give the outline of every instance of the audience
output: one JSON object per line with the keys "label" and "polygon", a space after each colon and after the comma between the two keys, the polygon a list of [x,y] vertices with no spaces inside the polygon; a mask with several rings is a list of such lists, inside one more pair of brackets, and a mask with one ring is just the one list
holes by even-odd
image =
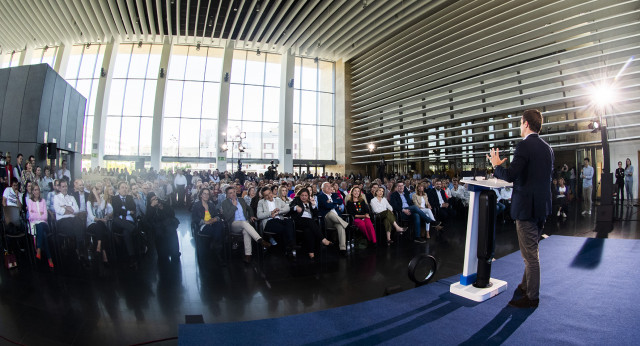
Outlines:
{"label": "audience", "polygon": [[414,204],[409,195],[409,192],[405,190],[404,183],[401,182],[396,184],[394,191],[390,196],[389,202],[393,209],[401,218],[408,219],[413,219],[414,231],[414,241],[417,243],[424,243],[427,241],[421,237],[421,232],[420,221],[432,223],[436,220],[426,215],[419,207]]}
{"label": "audience", "polygon": [[284,217],[290,210],[289,204],[283,200],[286,196],[275,198],[268,186],[261,189],[262,197],[258,204],[256,217],[260,220],[263,232],[268,233],[273,233],[281,236],[284,240],[286,248],[286,253],[291,257],[295,257],[294,249],[295,243],[295,227],[292,220]]}
{"label": "audience", "polygon": [[39,185],[34,185],[31,196],[27,201],[28,220],[32,228],[35,229],[36,241],[36,258],[41,260],[43,248],[49,267],[53,268],[54,266],[48,244],[47,235],[49,234],[48,215],[45,200],[41,197]]}

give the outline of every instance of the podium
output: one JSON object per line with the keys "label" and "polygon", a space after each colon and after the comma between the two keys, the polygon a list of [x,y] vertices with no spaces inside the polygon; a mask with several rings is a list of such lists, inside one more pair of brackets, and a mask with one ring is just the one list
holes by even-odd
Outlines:
{"label": "podium", "polygon": [[[495,199],[487,201],[488,194],[484,194],[484,204],[481,208],[481,195],[483,191],[489,191],[495,188],[511,187],[512,183],[494,178],[488,180],[483,177],[477,177],[475,181],[471,178],[466,178],[462,180],[470,194],[469,209],[467,226],[463,272],[460,277],[460,281],[450,285],[450,292],[477,302],[485,301],[507,290],[507,282],[490,277],[490,266],[493,259],[495,226]],[[479,243],[481,247],[481,256],[483,260],[479,268],[478,251]],[[484,232],[479,232],[480,227],[489,228]],[[479,278],[479,271],[486,278]],[[479,286],[475,285],[477,281],[482,281]],[[479,233],[483,233],[480,240]],[[485,212],[481,215],[481,209]]]}

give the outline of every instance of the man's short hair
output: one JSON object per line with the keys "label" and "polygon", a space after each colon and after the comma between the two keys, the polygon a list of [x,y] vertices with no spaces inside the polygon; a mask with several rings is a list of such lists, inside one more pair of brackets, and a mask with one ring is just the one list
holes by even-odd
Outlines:
{"label": "man's short hair", "polygon": [[584,158],[584,161],[590,162],[590,160],[587,156],[587,158]]}
{"label": "man's short hair", "polygon": [[536,109],[527,109],[529,110],[525,110],[522,116],[522,120],[527,122],[529,127],[533,132],[538,133],[540,132],[543,119],[541,113]]}
{"label": "man's short hair", "polygon": [[225,193],[226,195],[229,191],[230,190],[235,190],[235,187],[233,186],[229,186],[225,189]]}

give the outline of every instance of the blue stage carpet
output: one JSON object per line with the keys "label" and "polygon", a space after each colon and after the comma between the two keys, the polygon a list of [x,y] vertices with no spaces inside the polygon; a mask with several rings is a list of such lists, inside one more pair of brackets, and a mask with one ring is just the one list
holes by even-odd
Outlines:
{"label": "blue stage carpet", "polygon": [[542,274],[540,305],[538,309],[517,309],[506,306],[521,278],[524,266],[519,251],[502,258],[493,263],[492,277],[507,281],[509,285],[507,291],[483,303],[475,303],[449,293],[449,284],[458,279],[451,278],[386,297],[334,309],[280,318],[234,323],[179,325],[179,345],[227,344],[248,345],[276,344],[280,345],[373,344],[449,344],[570,345],[637,345],[640,338],[640,304],[635,301],[638,277],[640,273],[640,240],[603,239],[552,236],[540,243]]}

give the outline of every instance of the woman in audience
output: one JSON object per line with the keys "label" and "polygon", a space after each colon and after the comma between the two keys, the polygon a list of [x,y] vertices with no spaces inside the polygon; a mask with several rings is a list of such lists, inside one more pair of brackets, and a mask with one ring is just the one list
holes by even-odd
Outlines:
{"label": "woman in audience", "polygon": [[108,265],[107,251],[105,250],[104,245],[108,244],[108,232],[107,221],[113,216],[113,209],[111,203],[106,201],[106,199],[102,196],[98,187],[96,185],[90,189],[91,193],[90,193],[86,203],[87,215],[87,232],[95,236],[96,240],[96,244],[95,253],[102,253],[103,264],[106,266]]}
{"label": "woman in audience", "polygon": [[253,199],[256,195],[256,188],[252,186],[250,187],[249,187],[246,194],[243,198],[244,198],[247,205],[251,205],[251,203]]}
{"label": "woman in audience", "polygon": [[198,197],[199,202],[195,203],[192,208],[192,222],[195,223],[200,233],[211,237],[211,243],[207,245],[215,249],[218,257],[220,260],[223,241],[223,232],[224,224],[221,219],[220,210],[210,199],[212,193],[209,188],[203,188],[200,192],[199,199]]}
{"label": "woman in audience", "polygon": [[359,187],[355,187],[350,191],[349,198],[347,201],[346,208],[347,213],[354,217],[354,223],[359,230],[364,233],[368,240],[375,246],[377,242],[375,230],[371,221],[369,207]]}
{"label": "woman in audience", "polygon": [[38,182],[38,184],[41,190],[41,194],[46,197],[50,191],[51,193],[52,189],[50,187],[50,183],[53,183],[53,179],[51,178],[51,174],[49,166],[45,166],[44,171],[44,175]]}
{"label": "woman in audience", "polygon": [[308,252],[309,259],[314,260],[316,251],[318,251],[321,244],[327,246],[331,245],[331,242],[323,236],[318,225],[314,220],[317,215],[318,211],[316,202],[310,198],[308,189],[302,187],[298,192],[290,205],[292,211],[292,215],[297,229],[302,230],[304,237],[304,251]]}
{"label": "woman in audience", "polygon": [[286,203],[285,204],[289,205],[292,201],[292,197],[291,199],[288,195],[289,189],[286,185],[283,185],[278,188],[278,190],[277,197],[284,201]]}
{"label": "woman in audience", "polygon": [[[428,198],[424,188],[424,184],[419,184],[415,193],[412,198],[413,203],[420,208],[420,210],[424,212],[431,220],[435,220],[435,218],[430,205],[428,201]],[[429,239],[430,237],[430,222],[426,222],[426,238]]]}
{"label": "woman in audience", "polygon": [[[25,213],[29,212],[28,211],[26,202],[31,198],[32,190],[33,190],[33,186],[38,184],[36,184],[29,180],[28,180],[22,184],[23,191],[22,196],[22,208]],[[28,218],[28,213],[27,216]]]}
{"label": "woman in audience", "polygon": [[41,197],[39,185],[34,185],[30,198],[27,201],[28,219],[31,226],[35,228],[36,232],[36,258],[40,260],[42,255],[41,253],[43,248],[47,258],[49,267],[53,268],[54,266],[48,245],[47,236],[49,229],[47,221],[48,219],[46,204],[45,200]]}
{"label": "woman in audience", "polygon": [[374,197],[371,201],[371,208],[373,212],[378,217],[382,220],[385,228],[387,239],[387,245],[394,243],[391,239],[391,231],[393,227],[399,233],[405,232],[407,228],[403,228],[398,225],[395,217],[393,213],[393,209],[386,198],[384,198],[385,190],[382,188],[378,188],[375,193]]}
{"label": "woman in audience", "polygon": [[33,171],[33,166],[31,161],[26,161],[25,165],[25,169],[21,172],[22,191],[20,191],[24,194],[27,190],[28,191],[26,188],[27,182],[36,182],[35,175]]}
{"label": "woman in audience", "polygon": [[569,190],[565,183],[564,178],[559,178],[558,182],[557,193],[556,197],[559,208],[557,214],[558,217],[562,216],[563,218],[567,218],[568,208],[568,198]]}

